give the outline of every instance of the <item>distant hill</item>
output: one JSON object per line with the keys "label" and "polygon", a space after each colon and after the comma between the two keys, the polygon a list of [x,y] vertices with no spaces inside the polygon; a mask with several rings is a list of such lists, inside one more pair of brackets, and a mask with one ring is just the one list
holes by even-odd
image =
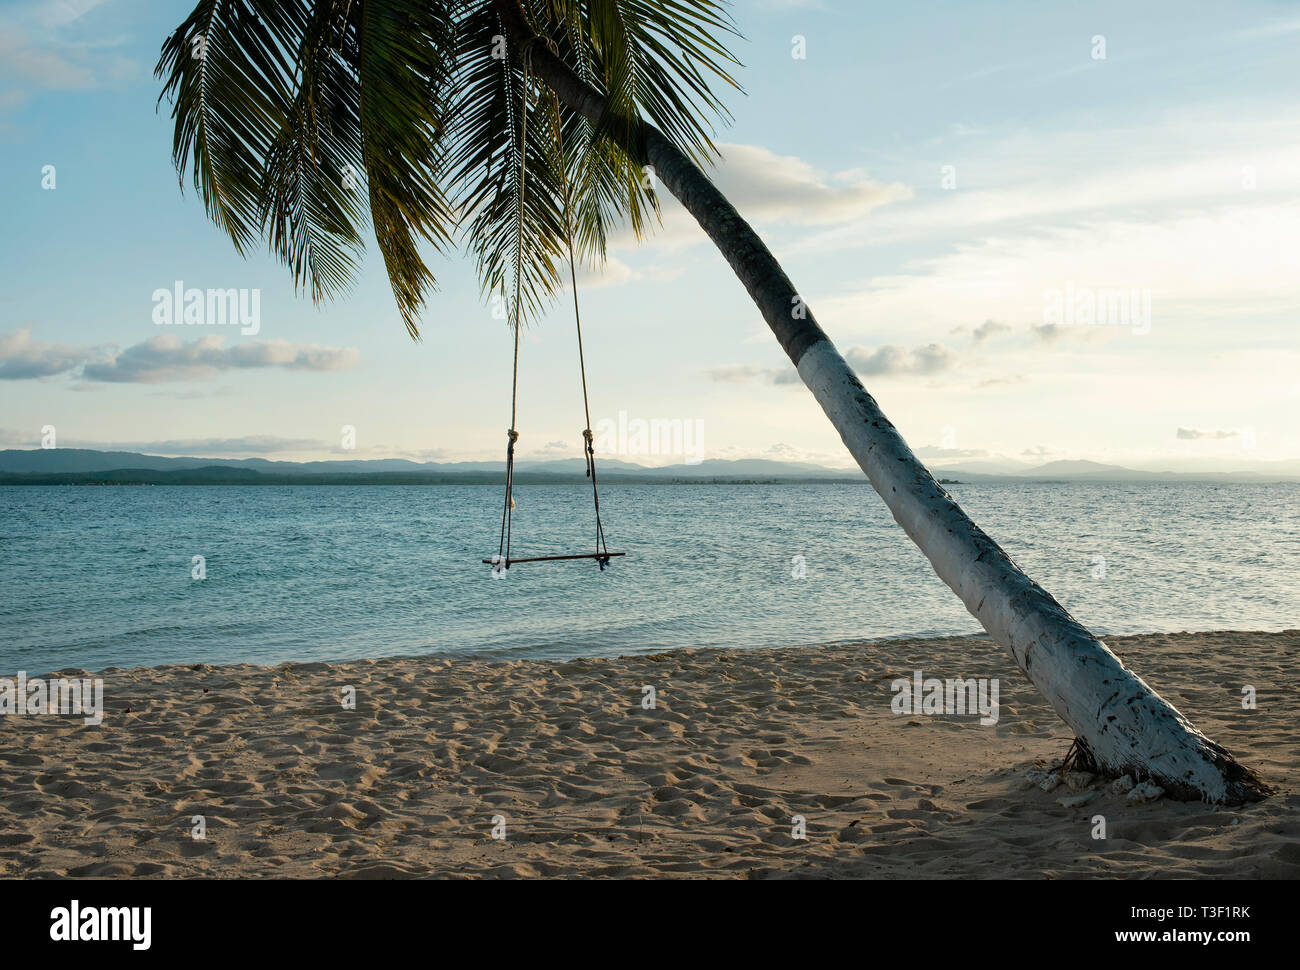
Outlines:
{"label": "distant hill", "polygon": [[963,481],[974,482],[1008,481],[1012,480],[1094,482],[1145,482],[1168,481],[1234,482],[1238,483],[1300,481],[1300,461],[1244,461],[1237,465],[1210,465],[1204,460],[1193,459],[1167,462],[1153,468],[1134,468],[1083,460],[1058,460],[1035,466],[1022,466],[1015,462],[1001,463],[994,461],[967,462],[931,468],[936,475],[958,475]]}
{"label": "distant hill", "polygon": [[[250,458],[228,459],[193,457],[172,457],[83,449],[0,450],[0,484],[418,484],[500,482],[502,462],[417,462],[404,459],[340,460],[297,462]],[[1007,481],[1083,481],[1108,482],[1177,481],[1241,482],[1300,481],[1300,462],[1249,462],[1240,470],[1143,470],[1088,461],[1055,461],[1033,467],[1015,462],[971,461],[931,468],[936,476],[971,483]],[[603,480],[634,482],[801,481],[866,482],[858,469],[834,469],[814,464],[763,459],[707,460],[699,463],[652,467],[612,458],[601,458],[598,466]],[[516,464],[516,477],[522,483],[570,482],[585,480],[585,462],[577,458],[548,461],[521,461]]]}
{"label": "distant hill", "polygon": [[[416,462],[404,459],[336,460],[301,462],[275,461],[259,458],[231,459],[156,456],[125,452],[104,452],[87,449],[0,450],[0,484],[452,484],[499,483],[503,474],[502,462]],[[616,459],[601,459],[598,468],[602,480],[630,482],[791,481],[865,481],[857,470],[831,469],[811,464],[752,459],[731,461],[707,460],[697,464],[650,467]],[[550,461],[519,461],[514,475],[519,483],[557,483],[586,481],[586,463],[581,458]]]}
{"label": "distant hill", "polygon": [[[60,449],[0,450],[0,473],[56,473],[99,472],[116,469],[174,470],[221,467],[242,468],[264,473],[287,474],[368,474],[394,472],[448,474],[501,471],[502,462],[418,462],[402,459],[340,460],[297,462],[250,458],[234,459],[154,456],[137,453],[58,448]],[[664,466],[645,466],[617,459],[602,457],[598,468],[659,477],[711,477],[721,474],[833,477],[861,477],[855,469],[832,469],[812,464],[759,459],[723,460],[710,459],[699,463]],[[517,460],[515,470],[585,475],[585,460],[573,458],[547,461]]]}

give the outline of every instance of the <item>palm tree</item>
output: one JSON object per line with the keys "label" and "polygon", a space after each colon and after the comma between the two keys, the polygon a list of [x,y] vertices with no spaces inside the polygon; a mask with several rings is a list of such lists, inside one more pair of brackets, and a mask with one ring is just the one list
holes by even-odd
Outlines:
{"label": "palm tree", "polygon": [[732,74],[738,63],[725,45],[736,29],[720,0],[202,0],[164,44],[156,70],[175,109],[174,159],[183,184],[188,170],[211,218],[244,254],[261,238],[317,302],[346,290],[363,247],[363,229],[373,228],[402,318],[413,337],[434,280],[420,253],[462,245],[475,256],[484,292],[507,296],[516,283],[521,320],[534,316],[559,292],[570,227],[581,258],[603,259],[608,230],[625,219],[639,237],[660,211],[655,188],[661,183],[693,215],[736,273],[793,364],[898,522],[968,609],[1044,695],[1076,735],[1075,765],[1155,782],[1173,797],[1236,804],[1266,795],[1267,787],[1167,703],[1031,579],[972,521],[919,461],[836,349],[764,243],[701,170],[717,153],[709,134],[727,111],[712,87],[739,88]]}

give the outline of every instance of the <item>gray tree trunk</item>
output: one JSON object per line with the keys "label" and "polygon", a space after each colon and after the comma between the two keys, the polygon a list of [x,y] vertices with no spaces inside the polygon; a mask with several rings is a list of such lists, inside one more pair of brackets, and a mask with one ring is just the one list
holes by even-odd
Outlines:
{"label": "gray tree trunk", "polygon": [[[1174,798],[1236,804],[1261,798],[1269,789],[1219,745],[1204,736],[1030,578],[972,521],[923,466],[835,348],[764,243],[702,171],[654,127],[642,121],[637,138],[623,147],[644,163],[696,219],[738,276],[786,353],[894,517],[989,635],[1001,645],[1075,733],[1082,764],[1102,773],[1152,781]],[[569,108],[598,123],[608,107],[600,93],[585,83],[534,36],[516,0],[492,0],[515,47],[529,46],[534,74],[551,87]]]}

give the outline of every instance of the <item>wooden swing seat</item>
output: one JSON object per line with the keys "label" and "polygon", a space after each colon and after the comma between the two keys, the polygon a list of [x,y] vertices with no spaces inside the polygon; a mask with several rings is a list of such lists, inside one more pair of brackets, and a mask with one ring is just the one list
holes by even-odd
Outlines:
{"label": "wooden swing seat", "polygon": [[[623,552],[609,552],[607,553],[597,553],[543,556],[522,558],[507,558],[505,562],[505,568],[518,563],[548,561],[571,560],[593,558],[598,559],[609,558],[627,555]],[[495,565],[500,560],[482,559],[483,564]]]}

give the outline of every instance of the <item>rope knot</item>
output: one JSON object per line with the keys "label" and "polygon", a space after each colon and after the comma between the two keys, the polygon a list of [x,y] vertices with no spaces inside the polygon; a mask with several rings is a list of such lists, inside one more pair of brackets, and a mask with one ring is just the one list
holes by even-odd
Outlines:
{"label": "rope knot", "polygon": [[553,38],[535,35],[524,40],[520,45],[520,49],[530,67],[534,49],[539,46],[544,45],[553,56],[559,57],[559,46]]}

